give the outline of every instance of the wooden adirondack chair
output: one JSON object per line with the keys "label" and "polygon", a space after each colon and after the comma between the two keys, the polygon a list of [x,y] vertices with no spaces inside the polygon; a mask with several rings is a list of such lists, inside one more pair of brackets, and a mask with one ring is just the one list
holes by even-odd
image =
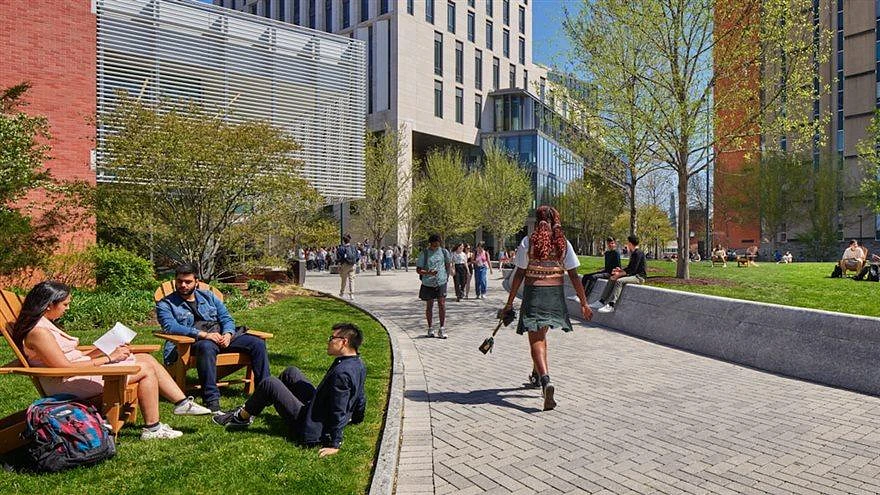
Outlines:
{"label": "wooden adirondack chair", "polygon": [[[40,377],[65,377],[101,375],[104,381],[104,394],[82,401],[95,405],[102,413],[116,434],[125,423],[134,423],[137,417],[137,383],[127,384],[127,377],[139,372],[140,366],[102,366],[97,374],[95,368],[75,368],[31,367],[22,353],[14,343],[11,332],[13,324],[20,313],[23,300],[20,296],[8,291],[0,291],[0,329],[8,345],[14,352],[16,359],[0,368],[0,374],[17,374],[31,377],[40,396],[46,396],[39,380]],[[19,437],[25,426],[25,411],[21,411],[0,419],[0,453],[6,453],[26,443]],[[132,346],[134,352],[154,352],[160,348],[156,345]],[[94,346],[80,346],[79,349],[87,352],[93,350]]]}
{"label": "wooden adirondack chair", "polygon": [[[221,387],[237,383],[244,383],[246,394],[253,394],[256,385],[254,374],[249,355],[235,352],[217,354],[217,385]],[[196,358],[191,349],[196,340],[186,336],[158,332],[153,334],[175,344],[177,350],[178,358],[174,363],[165,366],[180,388],[184,390],[197,390],[202,387],[198,383],[187,383],[187,370],[196,366]],[[175,292],[175,282],[171,280],[164,283],[154,292],[154,299],[157,303],[167,296]],[[224,295],[217,289],[203,282],[199,282],[198,290],[210,290],[219,300],[224,301]],[[248,330],[248,334],[267,340],[274,337],[274,334],[252,330]],[[221,380],[242,368],[246,368],[245,377],[241,379],[235,379]]]}

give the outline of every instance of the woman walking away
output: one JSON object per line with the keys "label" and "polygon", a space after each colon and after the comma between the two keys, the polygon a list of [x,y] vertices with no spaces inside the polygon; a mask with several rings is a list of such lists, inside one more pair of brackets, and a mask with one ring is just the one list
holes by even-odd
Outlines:
{"label": "woman walking away", "polygon": [[456,245],[452,254],[452,258],[454,266],[454,286],[457,301],[460,301],[464,295],[464,291],[468,276],[467,263],[467,255],[464,251],[464,244],[460,243]]}
{"label": "woman walking away", "polygon": [[477,299],[483,299],[485,294],[487,291],[487,271],[492,272],[490,259],[488,253],[484,247],[484,243],[480,242],[477,246],[474,256],[475,291]]}
{"label": "woman walking away", "polygon": [[69,287],[59,282],[45,281],[34,286],[24,300],[20,315],[12,329],[13,340],[33,367],[60,367],[93,368],[96,376],[60,377],[40,377],[40,383],[46,394],[69,393],[81,398],[88,398],[102,393],[104,385],[100,370],[106,365],[139,366],[141,371],[128,377],[128,383],[138,383],[138,400],[146,424],[141,433],[141,440],[177,438],[184,434],[159,421],[159,395],[164,397],[175,404],[173,411],[175,415],[200,415],[211,414],[210,410],[195,403],[192,396],[187,398],[164,368],[150,354],[133,354],[128,345],[119,346],[107,356],[97,349],[87,352],[78,350],[79,339],[64,332],[53,323],[65,313],[71,300]]}
{"label": "woman walking away", "polygon": [[571,245],[565,237],[558,213],[554,208],[545,205],[536,209],[536,228],[530,237],[524,237],[516,252],[515,261],[516,270],[511,285],[508,300],[501,313],[511,311],[513,302],[521,283],[525,282],[517,334],[528,333],[533,369],[530,381],[541,385],[545,411],[555,409],[556,403],[554,398],[555,388],[550,379],[547,358],[547,345],[546,336],[549,328],[559,328],[566,332],[572,330],[566,305],[563,287],[565,271],[567,272],[580,302],[583,317],[589,320],[592,315],[577,272],[579,261]]}

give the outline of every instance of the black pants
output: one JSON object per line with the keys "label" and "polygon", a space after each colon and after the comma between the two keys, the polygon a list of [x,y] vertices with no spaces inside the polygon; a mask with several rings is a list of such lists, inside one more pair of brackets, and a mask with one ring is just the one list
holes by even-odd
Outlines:
{"label": "black pants", "polygon": [[467,265],[465,264],[455,264],[454,269],[455,267],[454,280],[455,292],[457,299],[462,299],[465,295],[464,289],[467,282],[468,274]]}
{"label": "black pants", "polygon": [[598,279],[607,279],[611,276],[607,272],[602,271],[585,274],[582,278],[582,284],[584,287],[585,297],[589,297],[590,293],[595,285]]}
{"label": "black pants", "polygon": [[300,416],[315,397],[316,389],[298,368],[292,366],[285,369],[278,378],[270,377],[260,382],[252,396],[246,401],[244,408],[249,414],[255,416],[260,414],[267,406],[272,405],[288,426],[290,435],[296,439],[299,435]]}

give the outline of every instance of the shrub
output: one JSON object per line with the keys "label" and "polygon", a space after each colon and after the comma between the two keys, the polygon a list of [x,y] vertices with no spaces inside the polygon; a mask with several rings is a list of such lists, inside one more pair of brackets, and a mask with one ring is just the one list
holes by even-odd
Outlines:
{"label": "shrub", "polygon": [[241,290],[237,287],[233,285],[218,281],[215,281],[210,284],[217,289],[223,294],[225,298],[236,297],[241,297],[242,295]]}
{"label": "shrub", "polygon": [[154,306],[151,290],[130,290],[113,292],[97,291],[85,291],[74,289],[71,300],[70,307],[61,320],[66,330],[75,331],[83,331],[97,329],[109,329],[117,320],[129,326],[143,322],[149,319]]}
{"label": "shrub", "polygon": [[96,246],[91,251],[95,261],[95,274],[98,285],[101,290],[114,292],[118,291],[141,290],[155,289],[158,284],[154,275],[152,264],[147,260],[125,249],[111,246]]}
{"label": "shrub", "polygon": [[250,279],[247,286],[249,293],[256,294],[264,294],[268,292],[270,288],[270,284],[267,282],[262,280]]}
{"label": "shrub", "polygon": [[243,310],[248,308],[249,301],[239,293],[238,295],[234,295],[226,298],[224,303],[230,313],[235,313]]}
{"label": "shrub", "polygon": [[94,288],[95,284],[95,277],[96,261],[93,251],[94,247],[79,251],[74,251],[52,255],[47,262],[45,270],[46,279],[58,281],[66,284],[72,287],[85,288]]}

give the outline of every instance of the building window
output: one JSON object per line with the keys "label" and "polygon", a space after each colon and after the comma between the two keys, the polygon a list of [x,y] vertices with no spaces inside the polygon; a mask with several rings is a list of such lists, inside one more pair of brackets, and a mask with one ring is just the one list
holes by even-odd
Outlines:
{"label": "building window", "polygon": [[442,41],[443,36],[442,33],[435,32],[434,51],[434,73],[437,75],[442,76],[443,68],[443,39]]}
{"label": "building window", "polygon": [[475,42],[475,16],[474,12],[468,12],[467,19],[467,37],[470,42]]}
{"label": "building window", "polygon": [[342,0],[342,28],[344,29],[349,28],[351,23],[350,10],[351,4],[351,0]]}
{"label": "building window", "polygon": [[286,2],[282,1],[278,3],[277,18],[277,19],[282,21],[286,20]]}
{"label": "building window", "polygon": [[497,57],[493,57],[493,90],[496,90],[500,88],[500,61]]}
{"label": "building window", "polygon": [[447,2],[447,28],[450,33],[455,33],[456,25],[456,10],[455,3],[451,1]]}
{"label": "building window", "polygon": [[468,6],[471,8],[475,8],[475,0],[468,0]]}
{"label": "building window", "polygon": [[425,13],[426,21],[432,24],[434,23],[434,0],[425,0]]}
{"label": "building window", "polygon": [[523,38],[519,38],[518,45],[519,43],[518,59],[520,64],[525,64],[525,39]]}
{"label": "building window", "polygon": [[493,0],[486,0],[486,13],[487,17],[493,17],[494,10],[493,7]]}
{"label": "building window", "polygon": [[508,0],[503,0],[502,4],[503,6],[502,14],[503,16],[503,21],[504,25],[509,25],[510,23],[510,1]]}
{"label": "building window", "polygon": [[492,21],[486,20],[486,45],[487,49],[492,50],[494,49],[493,26]]}
{"label": "building window", "polygon": [[435,81],[434,88],[434,113],[435,117],[443,118],[443,85],[442,81]]}
{"label": "building window", "polygon": [[270,0],[263,0],[263,15],[267,18],[271,18],[271,5]]}
{"label": "building window", "polygon": [[372,25],[368,27],[368,41],[367,45],[368,57],[368,75],[367,79],[368,87],[368,113],[372,113],[374,104],[373,94],[374,82],[374,62],[375,58],[374,49],[374,30]]}
{"label": "building window", "polygon": [[407,0],[407,13],[411,15],[414,15],[414,0]]}
{"label": "building window", "polygon": [[510,34],[508,29],[504,29],[503,32],[502,42],[503,54],[505,58],[510,58]]}
{"label": "building window", "polygon": [[474,109],[475,115],[474,124],[478,129],[481,128],[482,103],[482,96],[478,93],[475,97]]}
{"label": "building window", "polygon": [[459,41],[455,41],[455,80],[459,83],[463,83],[463,64],[464,66],[463,57],[463,43]]}
{"label": "building window", "polygon": [[519,30],[520,34],[525,34],[525,29],[526,23],[525,21],[526,11],[525,7],[521,6],[519,8]]}
{"label": "building window", "polygon": [[255,15],[257,14],[257,5],[258,4],[254,3],[250,5],[249,4],[248,9],[249,13]]}
{"label": "building window", "polygon": [[301,25],[301,8],[300,1],[296,0],[293,3],[293,23],[297,25]]}
{"label": "building window", "polygon": [[474,66],[475,87],[482,90],[482,62],[483,64],[482,55],[482,51],[478,49],[475,52],[475,68]]}
{"label": "building window", "polygon": [[510,64],[509,69],[509,87],[512,88],[516,87],[516,67],[514,64]]}
{"label": "building window", "polygon": [[379,5],[379,13],[380,15],[385,14],[389,12],[389,0],[380,0]]}
{"label": "building window", "polygon": [[309,0],[308,9],[309,7],[309,16],[308,27],[314,29],[315,29],[316,25],[316,0]]}
{"label": "building window", "polygon": [[463,88],[456,88],[455,93],[455,121],[458,123],[463,123]]}
{"label": "building window", "polygon": [[359,18],[361,22],[368,20],[369,16],[369,0],[361,0],[360,5],[360,16]]}
{"label": "building window", "polygon": [[333,32],[332,23],[333,16],[332,7],[332,0],[325,0],[325,16],[324,20],[325,26],[325,32]]}
{"label": "building window", "polygon": [[529,86],[528,81],[528,71],[524,69],[523,72],[523,89],[528,90]]}

